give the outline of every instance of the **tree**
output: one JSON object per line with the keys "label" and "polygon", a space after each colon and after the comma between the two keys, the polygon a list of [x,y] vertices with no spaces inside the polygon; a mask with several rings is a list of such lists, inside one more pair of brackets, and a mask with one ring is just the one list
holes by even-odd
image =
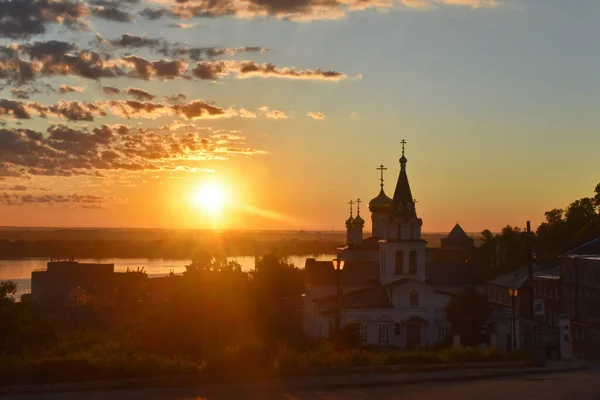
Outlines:
{"label": "tree", "polygon": [[454,334],[459,334],[461,338],[461,344],[468,346],[475,346],[485,341],[487,337],[491,310],[488,302],[485,296],[477,292],[475,288],[469,287],[463,291],[449,301],[446,307],[446,315]]}
{"label": "tree", "polygon": [[262,338],[270,342],[300,340],[302,335],[302,325],[301,304],[304,291],[304,271],[298,268],[286,258],[278,256],[274,251],[257,259],[254,270],[250,272],[250,291],[254,308],[253,314],[256,319],[258,330]]}
{"label": "tree", "polygon": [[0,284],[0,356],[6,354],[22,354],[27,351],[35,351],[47,343],[55,338],[54,330],[48,322],[40,318],[35,311],[33,305],[28,302],[16,302],[14,298],[17,291],[17,285],[11,281],[2,281]]}

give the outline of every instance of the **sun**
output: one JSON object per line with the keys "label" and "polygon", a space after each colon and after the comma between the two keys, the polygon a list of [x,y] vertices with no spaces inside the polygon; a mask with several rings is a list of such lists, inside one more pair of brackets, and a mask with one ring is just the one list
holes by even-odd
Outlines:
{"label": "sun", "polygon": [[221,213],[222,209],[226,202],[226,193],[223,187],[219,184],[215,182],[209,182],[200,185],[193,196],[193,200],[196,206],[209,215],[217,216]]}

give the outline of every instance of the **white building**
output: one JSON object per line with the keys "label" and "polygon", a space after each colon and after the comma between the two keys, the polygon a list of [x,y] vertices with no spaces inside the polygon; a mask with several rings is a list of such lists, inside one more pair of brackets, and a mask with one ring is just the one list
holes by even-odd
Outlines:
{"label": "white building", "polygon": [[[429,347],[445,337],[448,331],[445,308],[450,298],[469,284],[471,276],[467,271],[473,266],[463,259],[458,263],[433,262],[421,236],[422,219],[418,218],[408,179],[404,143],[400,162],[400,172],[392,200],[386,195],[383,186],[383,165],[379,168],[382,173],[380,194],[369,202],[373,236],[363,240],[364,221],[360,215],[360,200],[356,216],[351,215],[346,222],[347,232],[347,246],[338,249],[338,257],[345,260],[345,268],[339,272],[334,271],[332,263],[306,259],[307,280],[304,321],[306,332],[315,337],[328,337],[337,315],[337,278],[341,289],[341,324],[358,323],[363,344],[405,347]],[[457,240],[473,247],[472,242],[458,224],[448,237],[450,242],[460,236]],[[442,279],[435,279],[441,276],[447,277]]]}

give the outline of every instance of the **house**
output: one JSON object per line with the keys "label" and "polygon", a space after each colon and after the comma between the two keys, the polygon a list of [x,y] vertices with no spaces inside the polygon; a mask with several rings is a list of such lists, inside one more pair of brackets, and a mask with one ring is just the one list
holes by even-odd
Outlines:
{"label": "house", "polygon": [[572,341],[572,356],[589,359],[600,360],[600,237],[579,247],[564,254],[559,257],[561,284],[561,293],[563,297],[562,306],[563,317],[569,320],[569,325],[564,325],[569,328]]}
{"label": "house", "polygon": [[353,212],[354,202],[350,202],[350,217],[346,220],[347,244],[337,249],[337,257],[345,261],[343,270],[335,271],[331,262],[307,259],[305,267],[307,277],[304,304],[304,330],[313,337],[329,337],[339,317],[342,325],[353,323],[359,325],[362,344],[411,348],[418,347],[430,347],[447,336],[449,329],[445,314],[445,308],[450,298],[468,286],[483,285],[481,270],[466,255],[474,251],[474,242],[457,224],[443,241],[440,253],[427,249],[426,242],[421,236],[423,220],[417,216],[416,203],[412,195],[407,173],[407,161],[403,142],[402,155],[400,159],[400,170],[393,197],[389,198],[384,191],[383,166],[378,167],[381,173],[379,194],[368,203],[371,215],[372,237],[362,238],[365,222],[360,213],[361,199],[356,200],[356,217]]}

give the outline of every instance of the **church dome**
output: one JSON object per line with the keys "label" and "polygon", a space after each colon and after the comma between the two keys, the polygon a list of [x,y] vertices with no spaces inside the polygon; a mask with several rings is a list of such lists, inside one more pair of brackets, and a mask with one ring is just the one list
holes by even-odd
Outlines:
{"label": "church dome", "polygon": [[361,217],[359,213],[354,219],[352,223],[354,227],[360,227],[362,228],[364,226],[365,222]]}
{"label": "church dome", "polygon": [[354,220],[351,214],[348,219],[345,222],[345,226],[348,228],[352,226]]}
{"label": "church dome", "polygon": [[379,193],[377,197],[373,198],[369,203],[369,210],[373,213],[378,213],[387,214],[390,212],[392,205],[392,199],[387,196],[382,188]]}

